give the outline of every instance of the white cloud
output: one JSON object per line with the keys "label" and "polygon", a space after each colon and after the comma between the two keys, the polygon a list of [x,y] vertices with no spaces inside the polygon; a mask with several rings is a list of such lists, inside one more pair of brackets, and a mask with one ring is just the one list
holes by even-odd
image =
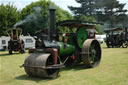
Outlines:
{"label": "white cloud", "polygon": [[53,2],[61,8],[63,8],[63,9],[68,11],[71,12],[68,7],[69,6],[73,6],[77,7],[81,5],[79,4],[74,0],[50,0]]}
{"label": "white cloud", "polygon": [[32,2],[21,2],[17,1],[13,4],[19,9],[22,9],[23,8],[27,5],[31,3]]}

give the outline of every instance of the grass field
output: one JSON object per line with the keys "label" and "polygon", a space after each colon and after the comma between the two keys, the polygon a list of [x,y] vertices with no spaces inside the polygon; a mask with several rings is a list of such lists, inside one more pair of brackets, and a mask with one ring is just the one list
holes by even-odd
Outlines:
{"label": "grass field", "polygon": [[128,85],[128,48],[109,48],[109,49],[104,45],[102,45],[102,57],[100,65],[98,67],[90,69],[84,69],[83,66],[78,66],[65,68],[61,69],[60,73],[58,78],[54,79],[49,79],[33,78],[26,75],[23,68],[18,67],[23,64],[25,57],[29,54],[18,54],[8,55],[8,52],[0,52],[0,85]]}

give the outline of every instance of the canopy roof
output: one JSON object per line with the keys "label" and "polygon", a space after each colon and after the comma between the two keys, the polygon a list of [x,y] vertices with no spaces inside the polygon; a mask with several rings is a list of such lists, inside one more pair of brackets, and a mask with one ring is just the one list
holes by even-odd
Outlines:
{"label": "canopy roof", "polygon": [[99,23],[89,22],[77,20],[64,20],[66,21],[61,21],[57,23],[57,26],[65,26],[70,28],[75,27],[79,28],[80,27],[87,26],[91,26],[89,27],[94,26]]}
{"label": "canopy roof", "polygon": [[20,35],[22,33],[22,29],[20,28],[10,28],[10,29],[6,31],[8,32],[6,33],[11,34],[13,30],[17,30],[18,33],[19,31]]}

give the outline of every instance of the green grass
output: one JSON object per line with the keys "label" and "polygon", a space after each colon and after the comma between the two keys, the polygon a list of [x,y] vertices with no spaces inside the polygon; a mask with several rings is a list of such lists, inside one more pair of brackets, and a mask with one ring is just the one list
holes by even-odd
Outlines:
{"label": "green grass", "polygon": [[26,75],[23,68],[18,67],[24,63],[24,61],[25,57],[29,55],[27,54],[18,54],[8,55],[8,53],[7,51],[3,52],[0,52],[0,85],[128,85],[128,48],[109,48],[109,49],[104,45],[102,45],[102,57],[100,65],[98,67],[90,69],[85,69],[81,66],[71,67],[61,69],[60,74],[59,72],[59,77],[55,79],[49,79],[33,78]]}

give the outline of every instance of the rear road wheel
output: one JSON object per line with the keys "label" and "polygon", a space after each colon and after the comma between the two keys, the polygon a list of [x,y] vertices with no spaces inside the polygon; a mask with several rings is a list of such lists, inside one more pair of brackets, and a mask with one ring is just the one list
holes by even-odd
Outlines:
{"label": "rear road wheel", "polygon": [[99,65],[101,58],[101,49],[100,45],[98,41],[94,39],[87,39],[84,43],[82,49],[82,54],[81,52],[82,56],[82,60],[84,63],[86,67],[97,67],[95,66]]}

